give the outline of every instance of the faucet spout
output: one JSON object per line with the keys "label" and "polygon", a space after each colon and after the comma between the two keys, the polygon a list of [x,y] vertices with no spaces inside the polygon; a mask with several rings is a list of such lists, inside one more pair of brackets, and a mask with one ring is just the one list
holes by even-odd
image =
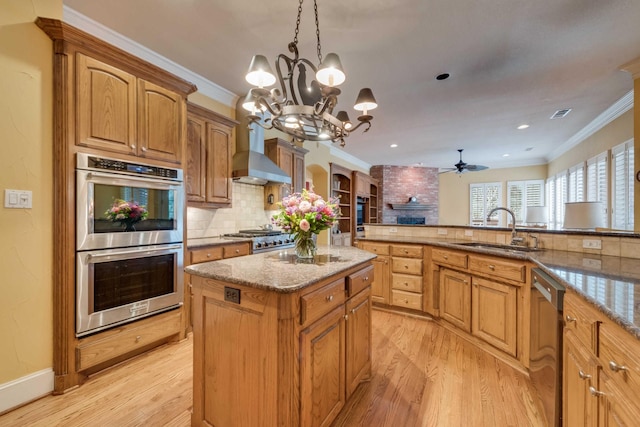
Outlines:
{"label": "faucet spout", "polygon": [[504,210],[505,211],[511,215],[512,223],[512,240],[511,244],[515,244],[519,241],[516,237],[517,234],[516,229],[516,220],[515,215],[513,211],[507,208],[503,207],[496,207],[491,210],[487,216],[487,220],[490,220],[490,217],[496,212],[500,210]]}

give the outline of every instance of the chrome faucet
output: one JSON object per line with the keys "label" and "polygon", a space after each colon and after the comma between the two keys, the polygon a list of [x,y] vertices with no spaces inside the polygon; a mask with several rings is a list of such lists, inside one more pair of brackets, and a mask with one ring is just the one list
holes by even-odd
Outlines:
{"label": "chrome faucet", "polygon": [[512,219],[512,236],[511,245],[516,245],[520,244],[524,242],[524,238],[517,237],[516,224],[516,220],[515,215],[512,210],[504,207],[496,207],[491,210],[487,216],[488,221],[492,215],[499,210],[503,210],[507,212],[511,215]]}

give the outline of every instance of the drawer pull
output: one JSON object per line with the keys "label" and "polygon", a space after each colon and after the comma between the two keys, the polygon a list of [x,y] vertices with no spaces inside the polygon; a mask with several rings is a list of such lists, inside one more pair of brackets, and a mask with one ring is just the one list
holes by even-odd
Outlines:
{"label": "drawer pull", "polygon": [[145,147],[141,147],[141,150],[144,152],[148,151],[147,150],[147,148]]}
{"label": "drawer pull", "polygon": [[567,315],[566,314],[565,319],[567,323],[576,322],[577,320],[577,319],[570,316],[571,315]]}
{"label": "drawer pull", "polygon": [[136,343],[140,342],[141,338],[141,336],[136,336],[135,341]]}
{"label": "drawer pull", "polygon": [[585,373],[581,370],[580,369],[578,374],[580,379],[585,380],[591,379],[593,377],[590,375]]}
{"label": "drawer pull", "polygon": [[326,301],[328,302],[331,302],[333,299],[333,295],[329,295],[326,297]]}
{"label": "drawer pull", "polygon": [[368,276],[365,276],[363,280],[365,282],[367,282],[369,280]]}
{"label": "drawer pull", "polygon": [[236,253],[240,253],[240,250],[238,249],[235,250]]}
{"label": "drawer pull", "polygon": [[209,253],[208,252],[206,256],[208,257],[206,258],[209,258],[211,257],[211,254]]}
{"label": "drawer pull", "polygon": [[404,284],[405,286],[409,286],[408,282],[404,282]]}
{"label": "drawer pull", "polygon": [[606,394],[596,389],[595,387],[591,386],[589,388],[589,393],[593,396],[598,397],[603,396]]}
{"label": "drawer pull", "polygon": [[404,265],[405,269],[408,269],[410,267],[408,265]]}
{"label": "drawer pull", "polygon": [[408,304],[409,303],[408,299],[406,299],[404,300],[405,304]]}
{"label": "drawer pull", "polygon": [[627,371],[629,370],[626,366],[622,365],[619,365],[615,362],[614,361],[610,361],[609,363],[609,367],[611,371],[616,372],[623,371]]}
{"label": "drawer pull", "polygon": [[495,270],[495,265],[490,265],[492,264],[488,265],[488,268],[491,270]]}
{"label": "drawer pull", "polygon": [[135,149],[136,147],[136,145],[135,144],[131,144],[130,147],[131,149]]}
{"label": "drawer pull", "polygon": [[443,255],[443,258],[446,260],[448,260],[449,256],[448,258],[448,255]]}
{"label": "drawer pull", "polygon": [[402,251],[406,254],[410,253],[406,250],[406,249]]}

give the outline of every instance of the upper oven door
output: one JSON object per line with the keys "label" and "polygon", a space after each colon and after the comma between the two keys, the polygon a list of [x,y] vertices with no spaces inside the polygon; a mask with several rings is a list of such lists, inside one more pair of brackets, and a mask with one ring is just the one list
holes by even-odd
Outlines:
{"label": "upper oven door", "polygon": [[[122,175],[116,173],[76,170],[77,195],[76,208],[76,238],[77,250],[99,249],[179,242],[183,242],[183,224],[184,192],[182,182],[151,178]],[[117,199],[136,202],[148,211],[148,218],[135,224],[135,230],[126,230],[124,225],[107,219],[106,213]]]}

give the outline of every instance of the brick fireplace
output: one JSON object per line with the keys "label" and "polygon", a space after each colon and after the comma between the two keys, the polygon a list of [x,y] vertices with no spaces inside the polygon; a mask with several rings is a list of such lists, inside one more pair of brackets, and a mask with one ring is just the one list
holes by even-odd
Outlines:
{"label": "brick fireplace", "polygon": [[[438,211],[439,185],[438,168],[389,166],[373,166],[370,170],[370,175],[379,181],[379,190],[381,194],[381,218],[383,224],[398,224],[398,218],[425,218],[425,224],[432,225],[438,225]],[[409,205],[410,209],[397,209],[402,205],[409,202],[410,197],[416,197],[418,205],[424,205],[424,208],[416,209]],[[396,206],[394,210],[392,205]]]}

